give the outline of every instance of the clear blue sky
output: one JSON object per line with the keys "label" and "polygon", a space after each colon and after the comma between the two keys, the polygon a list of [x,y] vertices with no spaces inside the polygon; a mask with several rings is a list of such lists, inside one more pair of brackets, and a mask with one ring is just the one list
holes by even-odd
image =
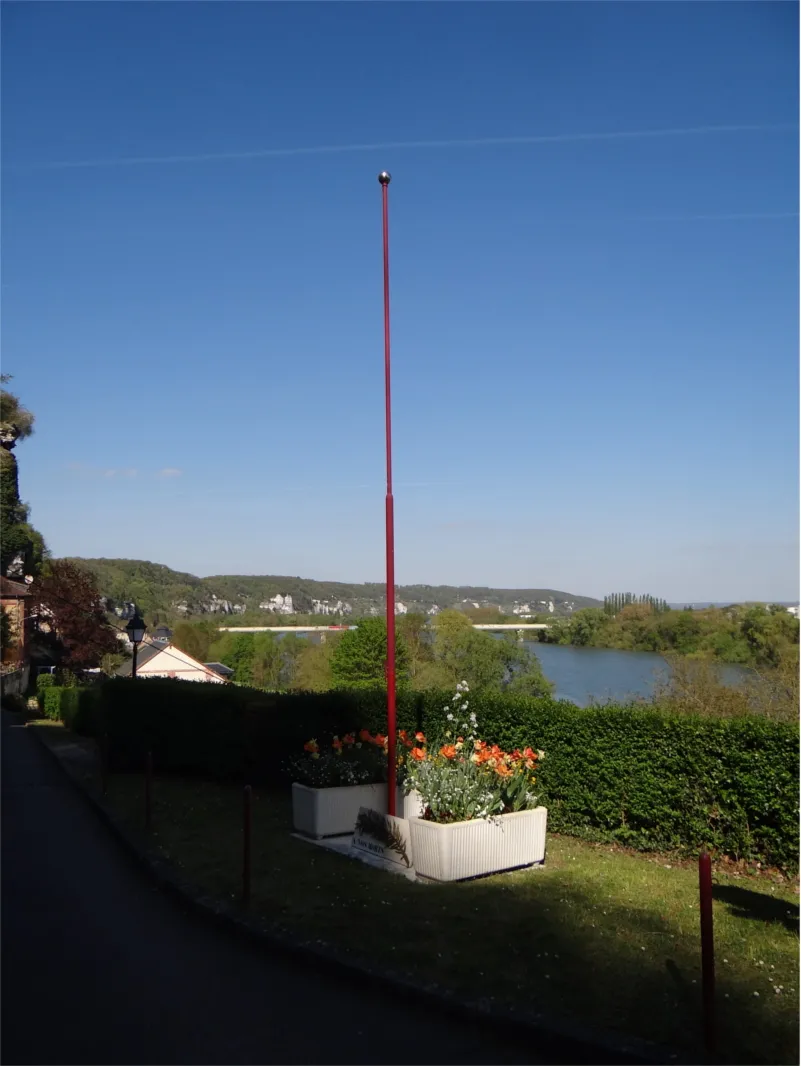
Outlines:
{"label": "clear blue sky", "polygon": [[798,25],[794,3],[725,4],[8,3],[3,5],[3,369],[37,417],[37,434],[18,447],[22,493],[55,554],[146,558],[197,573],[279,573],[347,580],[383,579],[383,355],[379,169],[391,170],[393,337],[398,581],[554,587],[592,596],[624,588],[681,600],[798,597]]}

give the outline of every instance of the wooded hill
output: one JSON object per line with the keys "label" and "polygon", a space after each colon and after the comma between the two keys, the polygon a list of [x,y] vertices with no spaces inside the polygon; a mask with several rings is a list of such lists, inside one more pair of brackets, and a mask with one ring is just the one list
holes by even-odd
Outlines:
{"label": "wooded hill", "polygon": [[[332,608],[339,601],[350,604],[353,616],[358,617],[385,610],[384,585],[379,583],[360,584],[309,579],[296,576],[221,575],[202,578],[148,561],[119,559],[75,559],[71,561],[84,565],[97,576],[102,594],[107,597],[111,609],[125,602],[132,602],[148,615],[159,614],[163,619],[218,613],[227,614],[258,611],[260,605],[278,594],[291,596],[296,613],[311,613],[313,600],[328,601]],[[510,613],[514,606],[528,604],[532,613],[548,612],[549,601],[554,604],[553,615],[566,616],[581,608],[602,606],[599,600],[552,589],[499,589],[475,586],[411,585],[397,587],[397,598],[410,610],[426,611],[436,605],[441,609],[474,605],[498,607],[505,613]]]}

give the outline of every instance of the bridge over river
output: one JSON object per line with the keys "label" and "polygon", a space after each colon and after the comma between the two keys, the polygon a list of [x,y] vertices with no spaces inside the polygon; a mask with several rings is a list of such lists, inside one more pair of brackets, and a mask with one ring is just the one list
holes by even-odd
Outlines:
{"label": "bridge over river", "polygon": [[[354,630],[358,627],[354,625],[331,625],[325,626],[303,625],[293,626],[266,626],[244,627],[218,627],[219,632],[243,633],[274,632],[279,633],[325,633],[336,631]],[[473,629],[489,631],[503,631],[540,630],[549,628],[549,624],[539,623],[525,623],[513,624],[474,624]]]}

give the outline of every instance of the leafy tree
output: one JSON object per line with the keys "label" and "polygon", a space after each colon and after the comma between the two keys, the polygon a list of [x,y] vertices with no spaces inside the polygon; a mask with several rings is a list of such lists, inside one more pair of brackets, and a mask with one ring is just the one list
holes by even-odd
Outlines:
{"label": "leafy tree", "polygon": [[431,634],[428,628],[428,620],[426,614],[415,612],[410,612],[396,619],[398,637],[407,650],[409,676],[413,684],[425,666],[433,661],[433,652]]}
{"label": "leafy tree", "polygon": [[504,616],[499,607],[488,606],[476,608],[471,607],[463,611],[473,624],[490,624],[503,622]]}
{"label": "leafy tree", "polygon": [[253,635],[253,657],[251,665],[252,684],[256,687],[270,691],[278,691],[282,689],[285,678],[285,665],[281,646],[282,642],[272,633],[259,633]]}
{"label": "leafy tree", "polygon": [[760,605],[752,605],[746,611],[741,622],[741,631],[750,648],[755,662],[760,665],[778,666],[793,645],[797,645],[799,640],[799,621],[786,611],[772,613]]}
{"label": "leafy tree", "polygon": [[438,687],[450,687],[465,679],[473,691],[500,690],[507,687],[515,691],[535,695],[550,694],[552,687],[543,674],[537,657],[511,634],[500,640],[484,632],[473,629],[469,618],[457,611],[443,611],[435,618],[434,627],[433,667],[424,677],[425,681]]}
{"label": "leafy tree", "polygon": [[461,634],[472,631],[472,623],[469,617],[463,612],[453,609],[448,609],[440,612],[434,617],[433,624],[436,640],[440,641],[453,639]]}
{"label": "leafy tree", "polygon": [[506,656],[501,641],[470,627],[466,630],[446,630],[437,632],[434,650],[434,657],[447,679],[447,687],[453,687],[461,680],[467,681],[472,690],[500,689],[507,673]]}
{"label": "leafy tree", "polygon": [[60,665],[72,671],[97,667],[105,654],[119,654],[119,643],[114,630],[107,622],[96,580],[90,572],[66,560],[52,560],[47,563],[43,572],[31,585],[33,614],[40,634],[44,634]]}
{"label": "leafy tree", "polygon": [[314,646],[312,641],[305,637],[292,633],[282,635],[280,643],[284,666],[283,674],[286,685],[289,686],[293,684],[297,671],[299,662],[306,649]]}
{"label": "leafy tree", "polygon": [[[32,435],[35,420],[35,416],[22,405],[18,397],[5,389],[0,389],[0,429],[5,444],[8,438],[13,441],[22,440]],[[0,378],[0,384],[5,385],[11,380],[12,375],[2,374]]]}
{"label": "leafy tree", "polygon": [[607,624],[608,616],[605,610],[594,608],[587,608],[574,613],[571,617],[569,625],[570,642],[575,645],[582,646],[592,645],[597,637]]}
{"label": "leafy tree", "polygon": [[[316,643],[297,637],[292,638],[305,645],[293,659],[293,673],[290,686],[294,691],[322,692],[331,689],[333,685],[332,659],[342,636],[333,634],[323,643]],[[294,635],[290,635],[283,640],[288,640]]]}
{"label": "leafy tree", "polygon": [[[47,553],[43,538],[29,523],[29,508],[20,500],[17,461],[12,453],[17,441],[30,436],[33,431],[34,416],[21,405],[17,397],[4,389],[0,389],[0,571],[5,575],[20,577],[24,574],[36,575],[40,570]],[[22,566],[11,574],[12,567],[19,561]],[[10,375],[2,375],[2,382],[7,383]]]}
{"label": "leafy tree", "polygon": [[507,690],[517,694],[535,697],[551,696],[555,685],[545,677],[536,654],[527,646],[509,634],[503,640],[494,642],[500,645],[506,672],[502,686]]}
{"label": "leafy tree", "polygon": [[[360,622],[356,629],[344,633],[338,643],[331,660],[333,682],[335,687],[380,686],[386,684],[387,633],[385,620],[381,618],[371,618]],[[408,653],[401,637],[396,631],[396,684],[401,685],[408,679]]]}
{"label": "leafy tree", "polygon": [[232,681],[237,684],[249,686],[254,684],[253,667],[255,655],[254,634],[236,633],[226,633],[209,648],[210,661],[220,662],[229,667],[233,670]]}
{"label": "leafy tree", "polygon": [[220,640],[219,623],[213,620],[203,620],[198,622],[183,621],[176,623],[173,629],[172,642],[176,647],[202,662],[214,661],[210,654],[211,648]]}

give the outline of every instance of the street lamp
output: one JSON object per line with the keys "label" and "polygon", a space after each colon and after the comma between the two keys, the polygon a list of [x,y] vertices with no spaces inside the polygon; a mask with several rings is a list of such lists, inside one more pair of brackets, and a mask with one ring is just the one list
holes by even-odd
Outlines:
{"label": "street lamp", "polygon": [[138,646],[144,638],[147,629],[146,624],[136,608],[134,615],[130,620],[125,628],[129,638],[133,646],[132,669],[131,678],[135,679],[137,675],[137,658]]}
{"label": "street lamp", "polygon": [[382,191],[383,256],[385,396],[386,474],[385,520],[386,524],[386,596],[387,652],[386,669],[387,691],[388,777],[388,814],[393,817],[396,813],[396,673],[395,650],[395,588],[394,565],[394,506],[392,481],[391,421],[390,326],[389,251],[388,190],[391,176],[386,170],[377,175]]}

